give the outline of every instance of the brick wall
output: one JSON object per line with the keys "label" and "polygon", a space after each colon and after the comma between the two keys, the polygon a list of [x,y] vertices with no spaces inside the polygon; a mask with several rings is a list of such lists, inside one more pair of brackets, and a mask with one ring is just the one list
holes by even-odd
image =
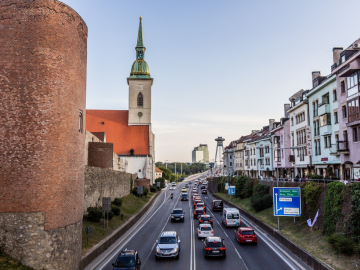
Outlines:
{"label": "brick wall", "polygon": [[85,165],[88,165],[88,152],[89,142],[103,142],[100,139],[90,132],[86,130],[85,131]]}
{"label": "brick wall", "polygon": [[85,166],[85,175],[84,198],[84,202],[83,213],[86,214],[87,208],[90,207],[102,207],[102,197],[111,197],[112,201],[115,198],[120,198],[130,194],[130,173],[120,172],[107,169]]}
{"label": "brick wall", "polygon": [[114,168],[113,167],[113,144],[111,143],[95,142],[89,142],[88,145],[88,166],[110,169]]}
{"label": "brick wall", "polygon": [[134,182],[135,183],[134,187],[141,186],[143,186],[147,188],[149,192],[150,190],[150,179],[135,179]]}
{"label": "brick wall", "polygon": [[[85,120],[87,47],[87,26],[80,16],[68,6],[56,0],[0,0],[0,27],[1,31],[0,46],[0,126],[0,212],[2,216],[9,214],[17,226],[10,231],[0,230],[0,245],[5,245],[8,238],[20,239],[22,234],[24,240],[16,242],[15,246],[6,246],[5,252],[14,257],[19,257],[17,253],[20,248],[26,250],[20,260],[36,269],[76,269],[80,258],[81,244],[81,232],[74,229],[82,221],[84,182],[84,146],[85,134],[83,129],[79,133],[79,116],[82,111],[83,124]],[[60,253],[50,252],[46,258],[37,252],[46,246],[46,241],[38,241],[32,255],[28,252],[27,240],[20,229],[29,222],[21,217],[26,213],[44,213],[44,232],[54,239],[63,235],[64,246],[69,245],[67,261],[62,259]],[[1,219],[0,229],[8,226],[6,219]],[[74,238],[69,235],[79,234]]]}

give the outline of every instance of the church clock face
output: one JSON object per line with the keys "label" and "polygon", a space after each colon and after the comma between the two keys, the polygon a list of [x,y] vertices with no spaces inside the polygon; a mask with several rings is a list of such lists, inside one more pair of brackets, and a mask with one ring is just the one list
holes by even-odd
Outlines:
{"label": "church clock face", "polygon": [[140,91],[144,90],[143,89],[143,85],[142,84],[138,84],[137,86],[137,90]]}
{"label": "church clock face", "polygon": [[141,117],[142,117],[143,113],[142,112],[138,112],[138,116]]}

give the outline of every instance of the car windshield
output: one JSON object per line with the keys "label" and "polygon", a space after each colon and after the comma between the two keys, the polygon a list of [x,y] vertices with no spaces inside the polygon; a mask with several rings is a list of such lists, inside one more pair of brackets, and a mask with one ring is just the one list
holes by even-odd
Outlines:
{"label": "car windshield", "polygon": [[159,244],[174,244],[178,241],[176,241],[176,237],[160,237]]}
{"label": "car windshield", "polygon": [[181,214],[184,212],[181,210],[175,210],[174,209],[173,214]]}
{"label": "car windshield", "polygon": [[135,257],[133,256],[128,256],[126,257],[118,257],[116,262],[116,266],[121,267],[130,267],[135,266]]}
{"label": "car windshield", "polygon": [[254,233],[254,231],[242,231],[241,234],[244,235],[253,235]]}
{"label": "car windshield", "polygon": [[227,219],[239,219],[239,214],[233,214],[229,213],[231,214],[227,214]]}
{"label": "car windshield", "polygon": [[209,217],[201,217],[201,220],[206,221],[210,221],[211,218]]}
{"label": "car windshield", "polygon": [[215,242],[210,242],[208,243],[208,247],[222,247],[222,243],[221,242],[217,242],[213,241]]}
{"label": "car windshield", "polygon": [[188,197],[188,195],[186,194],[182,194],[182,197]]}
{"label": "car windshield", "polygon": [[218,201],[213,203],[216,205],[214,206],[221,206],[222,204],[222,202]]}
{"label": "car windshield", "polygon": [[197,203],[197,206],[204,206],[204,203]]}
{"label": "car windshield", "polygon": [[198,214],[203,213],[203,210],[201,209],[197,209],[199,210],[196,210],[197,215]]}
{"label": "car windshield", "polygon": [[211,231],[212,228],[209,226],[203,226],[205,227],[201,227],[201,231]]}

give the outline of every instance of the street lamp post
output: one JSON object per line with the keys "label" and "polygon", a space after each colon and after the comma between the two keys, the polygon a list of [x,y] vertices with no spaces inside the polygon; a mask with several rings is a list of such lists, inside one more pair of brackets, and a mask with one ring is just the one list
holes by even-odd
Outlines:
{"label": "street lamp post", "polygon": [[[289,149],[294,150],[299,148],[296,146],[292,146],[294,147],[286,148],[280,148],[282,147],[276,148],[276,150],[280,150],[280,151],[285,149]],[[280,187],[278,186],[279,180],[278,165],[278,161],[277,161],[276,160],[277,166],[276,165],[277,169],[277,187]],[[262,149],[266,147],[263,146],[260,146],[256,147],[256,149]],[[278,215],[278,231],[280,230],[279,217]],[[270,149],[274,150],[274,148],[270,147]],[[278,160],[279,154],[278,156],[277,154],[277,160]]]}

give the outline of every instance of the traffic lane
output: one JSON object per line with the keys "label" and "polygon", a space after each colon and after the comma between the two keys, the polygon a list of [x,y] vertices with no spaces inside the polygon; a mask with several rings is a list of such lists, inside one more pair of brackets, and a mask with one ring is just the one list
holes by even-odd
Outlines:
{"label": "traffic lane", "polygon": [[[164,193],[164,199],[160,197],[157,203],[158,206],[153,208],[153,210],[145,220],[146,225],[135,234],[127,244],[124,248],[137,250],[139,254],[140,259],[143,263],[148,255],[155,241],[161,233],[161,230],[168,218],[174,205],[175,205],[175,201],[169,198],[170,194],[169,192]],[[99,269],[111,270],[113,269],[112,265],[115,261],[118,255],[119,254],[113,254],[108,264],[104,267],[100,267]],[[179,190],[176,195],[178,196],[180,195]],[[155,211],[156,213],[152,215]]]}
{"label": "traffic lane", "polygon": [[[222,227],[227,234],[234,245],[242,257],[249,270],[250,268],[255,270],[260,269],[292,269],[262,240],[259,236],[257,240],[258,241],[257,245],[252,244],[240,245],[235,239],[235,233],[236,227],[227,228],[222,224],[220,212],[213,212],[211,211]],[[212,199],[208,196],[203,196],[203,200],[208,208],[211,209],[212,205]],[[241,221],[240,227],[248,227],[248,225]]]}
{"label": "traffic lane", "polygon": [[[198,240],[197,233],[197,227],[199,223],[197,219],[194,219],[194,223],[195,235],[194,234],[195,242],[195,254],[196,268],[201,269],[237,269],[244,270],[248,269],[237,253],[234,247],[221,227],[219,223],[213,220],[213,224],[214,236],[218,236],[222,239],[224,239],[224,243],[226,248],[226,258],[220,257],[205,257],[203,253],[203,239]],[[206,213],[212,215],[208,209]]]}
{"label": "traffic lane", "polygon": [[184,222],[171,222],[169,214],[168,219],[163,231],[176,231],[178,234],[181,241],[180,244],[180,253],[179,260],[172,258],[161,258],[158,260],[155,259],[156,245],[155,246],[146,262],[143,269],[145,270],[158,269],[165,269],[188,270],[190,267],[190,252],[191,248],[190,225],[191,221],[190,218],[190,214],[189,201],[181,201],[179,197],[174,208],[182,208],[185,213],[185,218]]}

